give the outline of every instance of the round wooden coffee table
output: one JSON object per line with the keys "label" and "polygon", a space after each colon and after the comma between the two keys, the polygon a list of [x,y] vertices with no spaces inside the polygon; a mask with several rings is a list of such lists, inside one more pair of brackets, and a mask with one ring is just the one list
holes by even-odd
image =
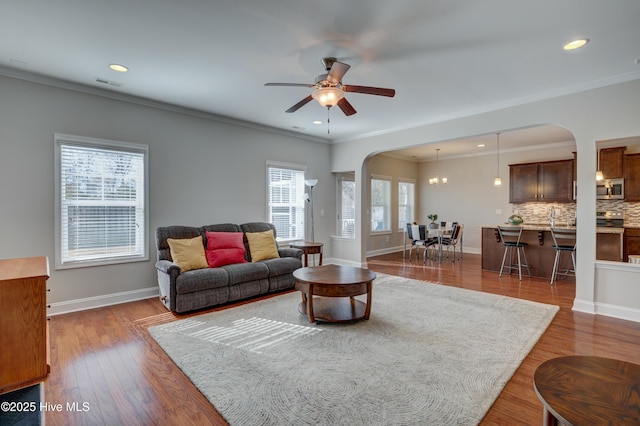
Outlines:
{"label": "round wooden coffee table", "polygon": [[607,358],[588,356],[566,356],[549,360],[541,364],[534,373],[534,388],[544,407],[543,425],[550,425],[591,425],[623,425],[640,424],[640,402],[638,391],[640,384],[640,365]]}
{"label": "round wooden coffee table", "polygon": [[[342,322],[363,319],[369,319],[371,309],[372,291],[372,282],[376,277],[375,273],[367,269],[348,266],[334,265],[327,265],[301,268],[294,271],[293,275],[296,281],[295,288],[302,292],[302,301],[297,309],[302,314],[308,316],[310,324],[317,321],[332,322]],[[366,294],[366,303],[353,298],[354,296]]]}

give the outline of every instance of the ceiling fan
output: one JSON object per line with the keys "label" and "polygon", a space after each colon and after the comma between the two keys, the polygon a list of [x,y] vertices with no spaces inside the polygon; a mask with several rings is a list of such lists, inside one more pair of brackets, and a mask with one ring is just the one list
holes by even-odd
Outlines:
{"label": "ceiling fan", "polygon": [[344,92],[350,92],[389,97],[394,97],[395,93],[393,89],[354,85],[342,85],[342,79],[351,66],[350,65],[340,62],[334,57],[327,57],[320,60],[327,72],[316,77],[316,81],[314,84],[294,83],[266,83],[265,86],[289,86],[315,88],[314,92],[291,107],[285,112],[293,113],[312,100],[315,99],[324,107],[330,108],[337,105],[347,117],[356,113],[355,109],[347,100],[344,96]]}

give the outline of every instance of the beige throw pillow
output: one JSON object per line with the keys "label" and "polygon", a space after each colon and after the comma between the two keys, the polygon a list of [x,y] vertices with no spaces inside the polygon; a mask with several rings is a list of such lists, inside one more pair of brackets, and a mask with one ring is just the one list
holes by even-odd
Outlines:
{"label": "beige throw pillow", "polygon": [[246,235],[250,250],[252,262],[258,262],[256,261],[271,259],[280,257],[277,246],[272,229],[264,232],[246,233]]}
{"label": "beige throw pillow", "polygon": [[185,272],[191,270],[207,268],[208,264],[206,258],[202,236],[199,236],[191,239],[174,239],[168,238],[167,242],[170,248],[170,251],[173,262],[179,266],[182,272]]}

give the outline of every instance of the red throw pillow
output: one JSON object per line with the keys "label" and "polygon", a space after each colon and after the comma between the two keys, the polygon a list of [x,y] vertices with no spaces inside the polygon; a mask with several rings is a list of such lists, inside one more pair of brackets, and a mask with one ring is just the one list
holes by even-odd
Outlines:
{"label": "red throw pillow", "polygon": [[207,244],[206,255],[208,266],[212,268],[218,267],[230,264],[245,263],[245,248],[243,242],[243,232],[206,232]]}

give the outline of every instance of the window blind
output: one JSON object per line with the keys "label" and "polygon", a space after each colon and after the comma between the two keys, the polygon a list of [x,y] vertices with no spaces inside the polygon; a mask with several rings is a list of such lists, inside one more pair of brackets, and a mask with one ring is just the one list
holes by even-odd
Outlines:
{"label": "window blind", "polygon": [[279,240],[296,240],[305,238],[305,184],[304,186],[305,173],[303,169],[278,165],[269,164],[267,168],[268,200],[268,222],[272,223],[276,229],[277,236]]}
{"label": "window blind", "polygon": [[401,181],[398,184],[398,229],[402,230],[406,229],[406,223],[412,223],[414,220],[415,202],[414,204],[415,192],[415,185],[413,182]]}
{"label": "window blind", "polygon": [[391,230],[390,213],[390,203],[391,181],[389,178],[383,177],[371,177],[371,232],[383,232]]}
{"label": "window blind", "polygon": [[338,174],[339,213],[337,227],[337,235],[344,238],[355,239],[355,220],[356,194],[355,177],[353,173]]}
{"label": "window blind", "polygon": [[138,258],[146,256],[145,183],[145,159],[146,151],[92,146],[68,142],[59,142],[59,151],[60,259],[61,265],[109,259]]}

